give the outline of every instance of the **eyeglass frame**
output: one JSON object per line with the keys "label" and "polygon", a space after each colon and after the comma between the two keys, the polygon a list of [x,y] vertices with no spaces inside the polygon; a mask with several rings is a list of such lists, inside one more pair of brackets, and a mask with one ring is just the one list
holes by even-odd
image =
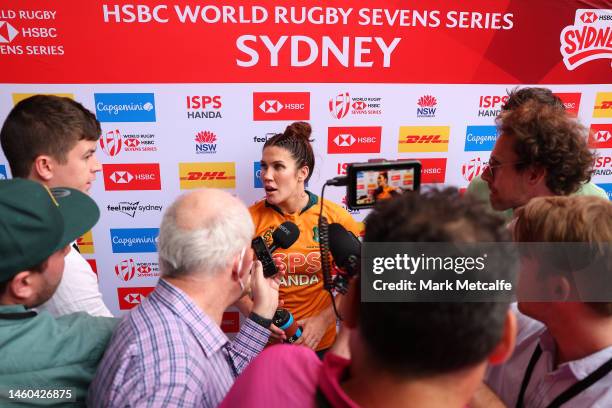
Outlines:
{"label": "eyeglass frame", "polygon": [[505,163],[501,163],[492,165],[490,165],[490,159],[488,163],[487,161],[486,167],[483,171],[483,173],[488,170],[490,178],[494,180],[495,176],[494,169],[496,168],[505,166],[510,165],[524,164],[524,162],[522,161],[518,161]]}

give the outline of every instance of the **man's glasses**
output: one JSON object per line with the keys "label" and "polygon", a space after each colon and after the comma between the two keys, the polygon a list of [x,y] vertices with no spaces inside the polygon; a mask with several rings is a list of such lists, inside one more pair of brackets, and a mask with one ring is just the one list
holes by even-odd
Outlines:
{"label": "man's glasses", "polygon": [[495,176],[495,169],[505,166],[510,165],[515,165],[524,163],[520,161],[519,161],[504,163],[499,163],[493,160],[490,160],[487,164],[485,169],[484,170],[485,173],[486,171],[492,180]]}

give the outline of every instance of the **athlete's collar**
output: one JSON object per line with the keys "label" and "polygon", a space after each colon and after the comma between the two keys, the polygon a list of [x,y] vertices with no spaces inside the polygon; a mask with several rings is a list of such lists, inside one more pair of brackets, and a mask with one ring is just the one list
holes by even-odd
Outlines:
{"label": "athlete's collar", "polygon": [[[315,205],[318,204],[318,196],[314,194],[307,190],[305,190],[309,197],[308,203],[306,205],[300,212],[300,215]],[[265,206],[271,208],[276,211],[282,215],[284,215],[283,211],[277,206],[275,205],[269,204],[266,200],[265,202]]]}

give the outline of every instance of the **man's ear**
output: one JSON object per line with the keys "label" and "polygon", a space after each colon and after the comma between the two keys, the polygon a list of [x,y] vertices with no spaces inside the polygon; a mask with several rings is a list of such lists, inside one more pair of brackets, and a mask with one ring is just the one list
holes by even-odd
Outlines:
{"label": "man's ear", "polygon": [[548,278],[547,286],[548,284],[550,299],[555,301],[560,302],[568,301],[572,293],[572,286],[568,279],[561,275],[553,275]]}
{"label": "man's ear", "polygon": [[527,176],[527,180],[530,185],[535,185],[546,182],[546,177],[547,173],[546,169],[542,166],[537,165],[533,165],[528,167],[525,171]]}
{"label": "man's ear", "polygon": [[500,364],[507,360],[512,354],[515,345],[517,330],[517,326],[516,317],[512,311],[508,310],[507,312],[502,335],[500,340],[492,353],[489,354],[488,359],[489,363],[494,364]]}
{"label": "man's ear", "polygon": [[15,275],[12,279],[7,286],[7,294],[16,300],[24,300],[32,298],[34,294],[34,289],[33,285],[34,281],[34,273],[29,271],[22,271]]}
{"label": "man's ear", "polygon": [[35,176],[33,177],[45,181],[50,181],[53,177],[56,163],[53,158],[47,155],[38,155],[34,160],[31,171],[31,176]]}

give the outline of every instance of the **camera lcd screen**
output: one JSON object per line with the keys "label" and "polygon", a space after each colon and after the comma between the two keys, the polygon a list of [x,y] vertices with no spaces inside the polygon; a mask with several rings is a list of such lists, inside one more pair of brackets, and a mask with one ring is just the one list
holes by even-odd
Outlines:
{"label": "camera lcd screen", "polygon": [[349,208],[369,208],[374,206],[378,201],[387,199],[405,192],[417,190],[420,184],[420,174],[421,166],[419,162],[413,161],[404,161],[400,162],[390,162],[373,164],[367,163],[352,164],[348,166],[347,172],[349,179],[348,184]]}

